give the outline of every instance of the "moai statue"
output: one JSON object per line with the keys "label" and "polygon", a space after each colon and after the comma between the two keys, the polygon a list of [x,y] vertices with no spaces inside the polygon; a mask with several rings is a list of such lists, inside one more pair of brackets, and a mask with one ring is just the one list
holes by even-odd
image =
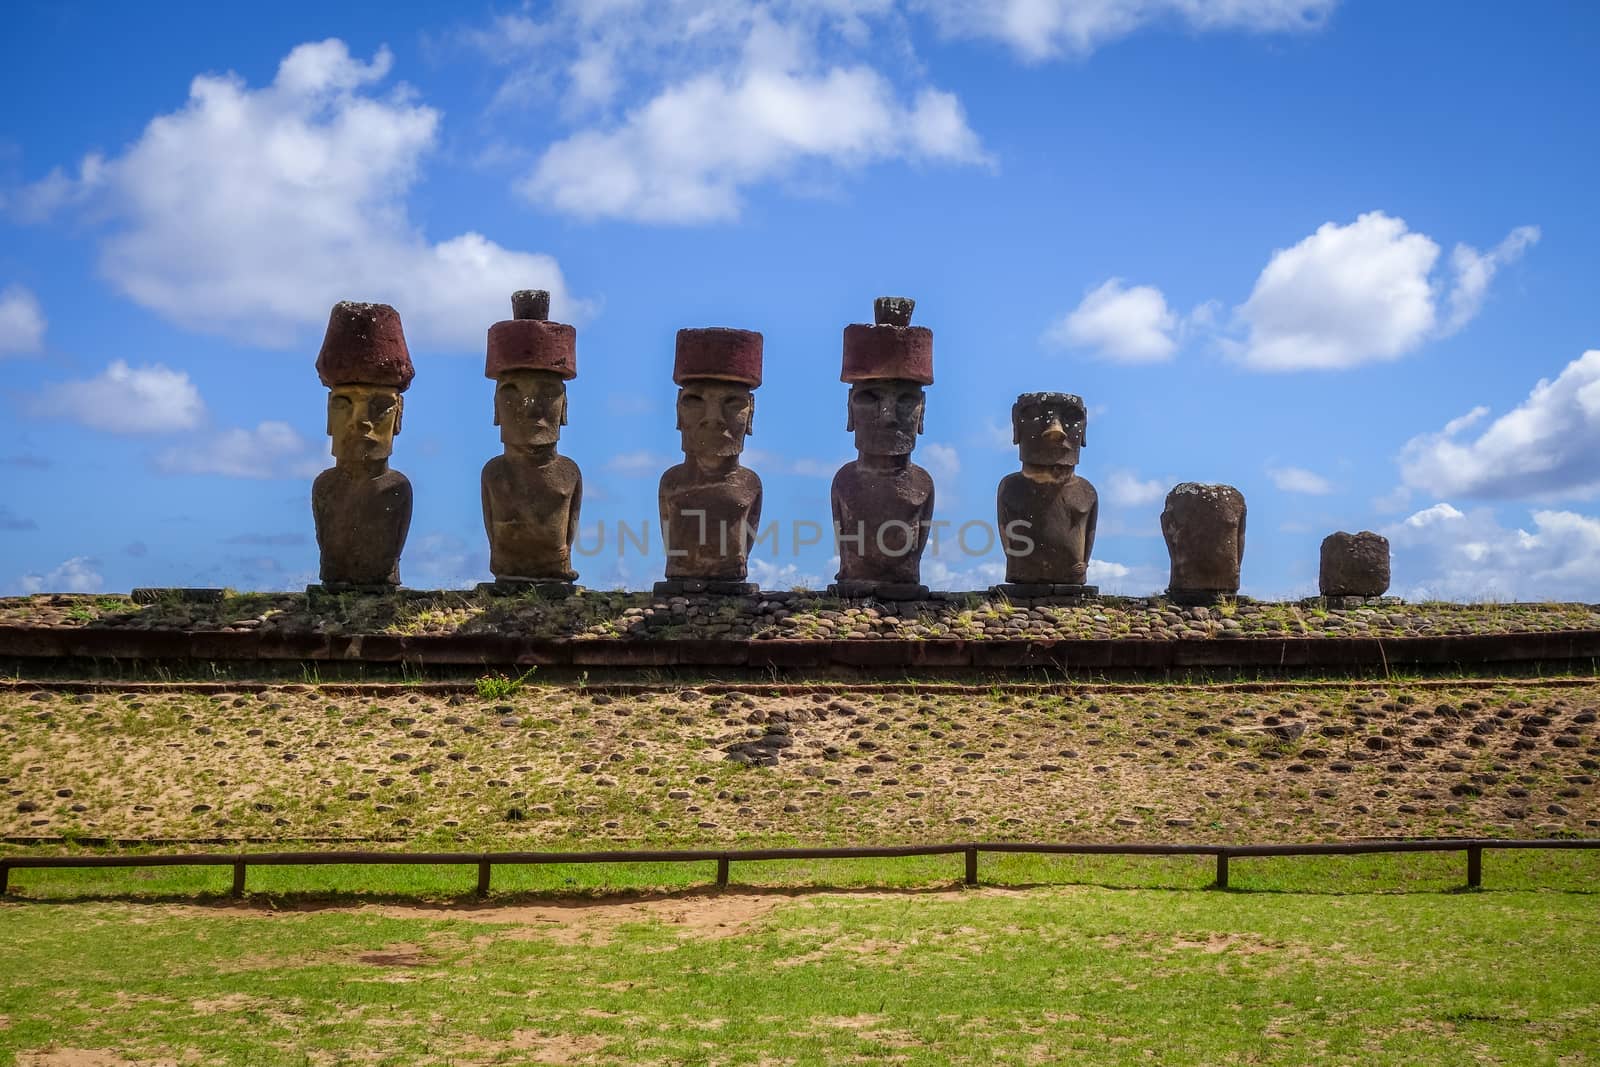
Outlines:
{"label": "moai statue", "polygon": [[758,332],[723,328],[683,329],[677,333],[673,379],[680,386],[675,410],[685,461],[668,469],[660,478],[658,498],[660,519],[667,555],[664,581],[654,585],[657,596],[703,593],[718,595],[749,595],[759,591],[756,584],[746,582],[749,547],[759,527],[763,487],[757,474],[739,463],[746,436],[753,431],[754,390],[762,380],[763,336]]}
{"label": "moai statue", "polygon": [[1326,597],[1363,599],[1384,596],[1390,584],[1390,547],[1387,538],[1369,531],[1352,534],[1341,531],[1328,536],[1321,544],[1319,586],[1321,594]]}
{"label": "moai statue", "polygon": [[1086,438],[1087,412],[1082,398],[1058,391],[1020,394],[1012,409],[1013,439],[1018,446],[1023,469],[1002,479],[997,490],[998,527],[1007,558],[1006,582],[993,590],[1013,599],[1069,598],[1097,595],[1098,588],[1085,584],[1096,532],[1098,499],[1094,485],[1074,473]]}
{"label": "moai statue", "polygon": [[840,468],[833,480],[830,498],[841,566],[830,595],[901,600],[924,599],[929,591],[920,581],[920,560],[930,532],[934,505],[934,483],[928,472],[910,461],[917,437],[923,430],[926,386],[932,384],[932,331],[909,323],[915,302],[908,298],[883,297],[874,301],[875,325],[853,324],[844,328],[842,381],[850,384],[846,429],[854,432],[858,458]]}
{"label": "moai statue", "polygon": [[577,535],[583,483],[578,465],[556,451],[561,427],[567,423],[566,382],[576,377],[574,327],[548,320],[549,293],[541,290],[523,290],[512,295],[513,319],[497,322],[488,329],[485,375],[495,381],[494,422],[499,427],[505,453],[488,460],[481,474],[482,512],[490,547],[489,569],[497,581],[479,586],[486,592],[511,593],[532,589],[548,597],[573,593],[576,574],[571,565],[571,547]]}
{"label": "moai statue", "polygon": [[1245,540],[1246,505],[1242,494],[1231,486],[1185,482],[1170,490],[1160,519],[1171,562],[1168,598],[1178,604],[1197,605],[1215,604],[1221,597],[1237,595]]}
{"label": "moai statue", "polygon": [[403,396],[415,374],[396,309],[384,304],[341,302],[334,306],[316,365],[321,382],[329,389],[327,423],[335,466],[319,475],[312,486],[312,507],[320,558],[321,585],[307,591],[376,592],[391,590],[400,584],[398,565],[412,516],[412,488],[404,475],[389,468],[394,436],[401,431]]}

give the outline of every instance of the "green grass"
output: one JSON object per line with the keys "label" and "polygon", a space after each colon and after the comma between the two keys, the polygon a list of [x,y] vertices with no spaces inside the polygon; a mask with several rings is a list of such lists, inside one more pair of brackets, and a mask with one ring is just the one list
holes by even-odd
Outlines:
{"label": "green grass", "polygon": [[[0,1066],[40,1048],[113,1049],[127,1058],[244,1065],[538,1063],[787,1064],[880,1063],[1330,1064],[1595,1063],[1600,1047],[1600,973],[1580,963],[1600,955],[1594,896],[1581,892],[1229,893],[1087,886],[1003,890],[732,894],[696,893],[655,900],[624,898],[490,912],[461,908],[203,908],[111,902],[14,902],[0,907],[0,945],[8,975],[0,987]],[[1192,886],[1204,872],[1166,862],[1138,875]]]}

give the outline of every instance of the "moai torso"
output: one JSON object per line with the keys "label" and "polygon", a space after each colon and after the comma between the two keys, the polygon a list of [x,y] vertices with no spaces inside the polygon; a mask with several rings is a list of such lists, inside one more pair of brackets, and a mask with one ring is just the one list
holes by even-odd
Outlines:
{"label": "moai torso", "polygon": [[662,530],[667,549],[665,576],[669,579],[706,579],[740,581],[747,577],[749,548],[759,527],[762,503],[762,484],[755,472],[739,465],[724,471],[706,472],[693,462],[686,462],[668,469],[661,478],[658,495]]}
{"label": "moai torso", "polygon": [[312,502],[316,536],[321,558],[320,577],[325,584],[365,586],[399,585],[398,563],[410,525],[412,510],[412,491],[408,479],[398,471],[386,469],[374,477],[349,472],[337,466],[321,473],[313,483]]}
{"label": "moai torso", "polygon": [[914,463],[888,468],[869,466],[859,460],[846,463],[833,478],[831,497],[840,557],[839,580],[913,584],[920,582],[920,560],[927,541],[934,508],[934,482],[929,472]]}
{"label": "moai torso", "polygon": [[[1002,539],[1009,546],[1017,546],[1007,553],[1006,581],[1021,584],[1085,584],[1093,546],[1098,506],[1097,493],[1091,482],[1070,472],[1064,477],[1037,478],[1018,471],[1001,480],[997,494],[997,509]],[[1028,551],[1018,550],[1029,541],[1033,543]]]}
{"label": "moai torso", "polygon": [[1234,594],[1238,592],[1244,543],[1246,508],[1243,496],[1233,486],[1182,483],[1169,493],[1161,518],[1161,526],[1171,560],[1169,594],[1196,593]]}
{"label": "moai torso", "polygon": [[571,564],[571,545],[576,536],[581,504],[582,480],[578,466],[571,459],[554,453],[543,459],[510,452],[487,461],[481,476],[483,516],[490,547],[490,572],[498,579],[511,579],[575,581],[577,575]]}

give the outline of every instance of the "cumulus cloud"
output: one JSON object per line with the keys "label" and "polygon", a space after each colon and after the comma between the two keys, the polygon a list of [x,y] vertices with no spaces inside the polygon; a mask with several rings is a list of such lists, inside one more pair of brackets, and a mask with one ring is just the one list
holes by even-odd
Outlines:
{"label": "cumulus cloud", "polygon": [[960,473],[959,453],[953,446],[936,442],[925,442],[917,449],[917,456],[922,464],[927,467],[936,480],[953,479]]}
{"label": "cumulus cloud", "polygon": [[1479,311],[1491,281],[1501,266],[1516,261],[1530,247],[1540,239],[1541,231],[1537,226],[1523,226],[1515,229],[1489,253],[1481,253],[1467,244],[1457,244],[1452,253],[1452,264],[1455,280],[1449,294],[1447,318],[1442,328],[1443,333],[1454,333],[1467,324]]}
{"label": "cumulus cloud", "polygon": [[26,573],[17,580],[22,592],[29,594],[44,592],[97,592],[104,587],[104,579],[96,569],[100,564],[98,560],[82,556],[69,559],[45,574]]}
{"label": "cumulus cloud", "polygon": [[1490,508],[1465,512],[1441,501],[1381,531],[1390,539],[1397,592],[1411,599],[1600,601],[1600,519],[1564,510],[1533,510],[1532,529],[1502,527]]}
{"label": "cumulus cloud", "polygon": [[1164,499],[1168,488],[1161,481],[1140,479],[1134,472],[1122,469],[1114,469],[1108,473],[1102,490],[1106,498],[1114,505],[1129,507],[1149,504]]}
{"label": "cumulus cloud", "polygon": [[33,353],[40,350],[47,324],[41,305],[32,291],[19,285],[11,285],[0,291],[0,355]]}
{"label": "cumulus cloud", "polygon": [[1061,56],[1084,57],[1104,45],[1152,25],[1172,25],[1194,32],[1233,30],[1264,33],[1306,32],[1321,28],[1339,0],[1098,0],[917,0],[914,5],[931,13],[944,35],[999,40],[1028,62],[1038,62]]}
{"label": "cumulus cloud", "polygon": [[181,109],[155,118],[125,153],[82,166],[76,180],[55,172],[31,191],[49,206],[84,204],[111,228],[101,248],[102,272],[130,298],[182,326],[266,346],[302,345],[324,325],[328,309],[339,299],[382,300],[400,307],[412,343],[463,351],[481,350],[484,324],[503,317],[508,293],[528,286],[550,289],[555,313],[570,319],[577,310],[556,261],[545,255],[507,249],[473,231],[433,243],[410,221],[405,200],[438,136],[439,114],[402,86],[382,94],[377,86],[389,75],[393,56],[382,49],[367,63],[351,56],[342,40],[298,45],[284,58],[271,85],[253,89],[236,75],[199,75]]}
{"label": "cumulus cloud", "polygon": [[1285,492],[1313,495],[1325,495],[1334,492],[1334,487],[1326,478],[1311,471],[1301,468],[1288,466],[1268,468],[1268,474],[1275,487]]}
{"label": "cumulus cloud", "polygon": [[1150,286],[1125,287],[1121,278],[1112,278],[1086,294],[1078,306],[1051,326],[1044,337],[1047,342],[1059,346],[1092,349],[1106,359],[1126,363],[1148,363],[1166,361],[1177,349],[1175,334],[1179,324],[1178,316],[1169,308],[1162,291]]}
{"label": "cumulus cloud", "polygon": [[1247,367],[1269,371],[1342,368],[1400,358],[1426,341],[1458,330],[1477,313],[1495,271],[1518,256],[1539,237],[1537,227],[1519,227],[1489,254],[1459,244],[1451,258],[1448,278],[1434,275],[1441,248],[1432,238],[1409,230],[1404,220],[1374,210],[1343,226],[1329,221],[1294,246],[1274,253],[1246,302],[1236,309],[1236,322],[1248,334],[1242,342],[1225,342],[1225,348]]}
{"label": "cumulus cloud", "polygon": [[203,440],[165,450],[155,458],[157,472],[170,475],[218,475],[223,477],[261,480],[310,478],[331,464],[322,453],[288,424],[280,421],[263,421],[254,429],[230,428]]}
{"label": "cumulus cloud", "polygon": [[199,392],[186,373],[157,364],[134,367],[119,359],[94,378],[46,385],[39,393],[25,401],[24,408],[32,416],[68,419],[93,429],[120,434],[160,434],[196,428],[206,413]]}
{"label": "cumulus cloud", "polygon": [[1506,499],[1569,496],[1588,498],[1600,490],[1600,350],[1590,350],[1567,365],[1554,380],[1541,379],[1521,404],[1493,421],[1473,440],[1462,436],[1489,416],[1488,408],[1480,406],[1451,421],[1438,433],[1418,435],[1403,446],[1398,460],[1403,483],[1433,494]]}
{"label": "cumulus cloud", "polygon": [[882,162],[986,164],[987,158],[955,95],[918,82],[914,69],[903,88],[874,63],[894,50],[883,46],[897,25],[892,3],[850,0],[817,4],[786,0],[757,3],[615,0],[600,4],[572,0],[554,5],[544,19],[502,15],[491,34],[473,34],[474,43],[511,72],[496,96],[500,104],[557,98],[575,132],[549,146],[515,186],[524,197],[540,207],[584,218],[620,218],[652,223],[702,223],[737,218],[748,187],[789,180],[815,167],[832,174]]}

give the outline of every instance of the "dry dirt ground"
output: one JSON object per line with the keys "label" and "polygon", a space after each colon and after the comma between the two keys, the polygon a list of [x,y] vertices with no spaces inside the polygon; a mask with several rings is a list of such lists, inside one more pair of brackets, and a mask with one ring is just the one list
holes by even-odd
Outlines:
{"label": "dry dirt ground", "polygon": [[383,696],[335,696],[305,684],[237,694],[0,691],[0,834],[17,839],[80,836],[144,839],[354,839],[513,847],[541,842],[712,844],[759,840],[836,843],[989,839],[1255,841],[1460,834],[1496,836],[1597,835],[1600,683],[1507,683],[1302,684],[1253,690],[1169,686],[1016,690],[957,696],[880,688],[773,695],[757,686],[714,694],[686,688],[619,697],[568,687],[529,687],[497,701],[392,690]]}

